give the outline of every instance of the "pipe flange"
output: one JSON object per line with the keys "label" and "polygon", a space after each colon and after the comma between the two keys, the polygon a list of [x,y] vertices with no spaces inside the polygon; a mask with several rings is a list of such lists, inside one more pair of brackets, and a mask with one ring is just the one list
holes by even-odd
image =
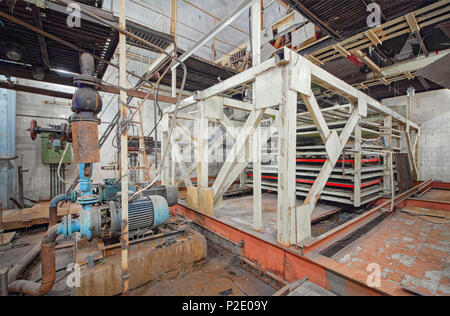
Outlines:
{"label": "pipe flange", "polygon": [[88,205],[93,204],[99,202],[99,196],[94,194],[89,194],[91,195],[82,196],[78,197],[77,202],[78,203],[84,205]]}

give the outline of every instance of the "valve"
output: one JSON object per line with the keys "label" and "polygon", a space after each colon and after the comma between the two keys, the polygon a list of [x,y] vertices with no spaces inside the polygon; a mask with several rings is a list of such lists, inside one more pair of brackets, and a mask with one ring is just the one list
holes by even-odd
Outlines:
{"label": "valve", "polygon": [[50,134],[50,139],[56,139],[67,142],[72,142],[72,133],[70,125],[66,123],[59,125],[50,125],[46,128],[40,127],[35,120],[32,120],[30,126],[31,127],[26,131],[30,131],[30,136],[33,141],[36,140],[38,134],[46,133]]}

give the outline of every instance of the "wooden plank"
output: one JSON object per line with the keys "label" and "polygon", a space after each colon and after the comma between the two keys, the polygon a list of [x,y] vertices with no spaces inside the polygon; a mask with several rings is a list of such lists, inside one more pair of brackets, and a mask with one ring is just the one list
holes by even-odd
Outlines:
{"label": "wooden plank", "polygon": [[0,240],[0,246],[6,246],[12,243],[13,240],[16,235],[16,234],[15,230],[14,232],[3,233],[3,243],[1,239]]}
{"label": "wooden plank", "polygon": [[[36,204],[31,208],[19,209],[15,209],[3,211],[3,226],[5,231],[24,228],[27,228],[38,225],[43,225],[48,224],[49,220],[49,206],[50,202],[40,202]],[[59,221],[64,215],[70,215],[79,213],[81,210],[81,206],[78,204],[65,204],[64,206],[58,208],[58,217]]]}
{"label": "wooden plank", "polygon": [[187,186],[187,202],[190,207],[194,209],[198,209],[199,206],[198,201],[198,190],[196,187],[192,186]]}
{"label": "wooden plank", "polygon": [[214,205],[214,201],[213,192],[212,188],[198,188],[198,210],[202,213],[209,216],[213,216]]}

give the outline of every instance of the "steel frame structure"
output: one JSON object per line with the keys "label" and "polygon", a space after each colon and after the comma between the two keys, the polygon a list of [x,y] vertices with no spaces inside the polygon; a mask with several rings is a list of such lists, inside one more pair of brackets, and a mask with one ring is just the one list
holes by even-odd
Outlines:
{"label": "steel frame structure", "polygon": [[[196,120],[198,138],[194,137],[178,126],[179,134],[184,135],[194,141],[192,146],[196,147],[196,163],[188,167],[182,159],[181,151],[176,141],[172,141],[172,150],[188,192],[188,205],[208,215],[213,215],[214,205],[220,202],[223,195],[247,167],[253,161],[255,230],[260,230],[261,206],[261,173],[261,148],[277,132],[279,137],[278,156],[278,242],[285,246],[296,245],[301,246],[311,235],[311,214],[325,187],[352,134],[356,132],[355,169],[355,181],[356,195],[361,182],[361,130],[365,120],[374,115],[384,117],[384,126],[382,132],[386,145],[382,151],[373,151],[386,156],[384,178],[385,193],[391,193],[391,176],[393,138],[400,138],[399,129],[393,129],[393,121],[405,133],[412,165],[418,175],[418,154],[420,127],[416,124],[330,74],[290,49],[285,48],[277,52],[275,57],[216,85],[184,100],[181,104],[182,109],[193,107],[197,109],[196,117],[188,113],[179,112],[178,118],[186,120]],[[312,121],[323,142],[327,158],[301,206],[296,206],[296,158],[298,118],[303,113],[298,113],[297,106],[300,99],[307,107],[307,115]],[[349,105],[333,108],[332,110],[348,109],[348,117],[341,132],[331,129],[330,108],[321,108],[312,91],[312,83],[338,94],[349,100]],[[212,186],[208,184],[208,159],[227,137],[234,138],[235,142]],[[223,112],[224,108],[232,108],[249,112],[248,118],[242,126],[239,135],[235,135],[235,123]],[[233,100],[227,97],[229,91],[244,86],[253,86],[254,99],[252,103]],[[220,123],[227,132],[209,147],[208,123]],[[163,135],[167,135],[169,118],[174,109],[172,105],[164,113]],[[162,183],[169,183],[169,174],[176,180],[176,171],[167,164]],[[197,169],[197,186],[193,185],[190,176]],[[261,128],[261,121],[272,121],[271,128]],[[167,139],[163,139],[163,146],[167,143]]]}
{"label": "steel frame structure", "polygon": [[[239,176],[242,184],[246,179],[244,171],[252,162],[254,203],[254,229],[259,232],[262,228],[262,180],[261,149],[273,137],[278,133],[278,213],[277,240],[279,244],[287,246],[302,246],[311,236],[311,214],[320,197],[352,135],[355,140],[353,147],[354,155],[354,199],[357,206],[361,204],[361,179],[363,150],[361,132],[373,116],[382,117],[384,125],[378,135],[383,137],[385,146],[380,150],[370,150],[384,157],[384,193],[394,193],[392,152],[395,148],[392,140],[401,138],[398,132],[401,128],[406,136],[410,160],[417,175],[420,127],[416,124],[324,70],[296,52],[287,48],[279,49],[273,58],[261,63],[261,6],[258,0],[251,3],[252,47],[253,67],[203,91],[198,91],[181,102],[177,111],[174,104],[164,110],[162,121],[162,151],[170,144],[172,163],[166,162],[163,167],[162,184],[177,184],[177,166],[180,171],[182,180],[187,188],[189,206],[211,217],[214,213],[214,206],[221,202],[223,195]],[[296,185],[297,151],[298,128],[305,124],[305,118],[316,130],[322,141],[324,150],[324,162],[302,205],[297,206]],[[213,184],[209,186],[209,159],[227,138],[234,141]],[[331,108],[320,107],[313,90],[313,83],[348,100],[348,104]],[[176,111],[178,119],[195,121],[196,136],[178,123],[169,143],[169,122]],[[227,108],[248,112],[248,117],[239,126],[223,111]],[[251,88],[252,93],[251,102],[239,101],[230,97]],[[188,167],[182,157],[187,149],[194,149],[194,163]],[[224,132],[210,144],[209,124],[219,125],[212,134]],[[344,124],[341,130],[332,129],[332,125],[340,120]],[[180,149],[180,141],[184,136],[190,145]],[[308,111],[298,113],[298,103],[303,103]],[[196,186],[191,180],[191,176],[197,170]],[[271,122],[269,128],[263,128],[263,123]],[[197,114],[186,112],[187,107]],[[394,121],[398,129],[393,128]]]}

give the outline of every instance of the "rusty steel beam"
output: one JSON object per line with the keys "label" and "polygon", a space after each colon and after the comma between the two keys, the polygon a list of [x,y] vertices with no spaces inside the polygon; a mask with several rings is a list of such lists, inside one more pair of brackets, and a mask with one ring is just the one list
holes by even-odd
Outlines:
{"label": "rusty steel beam", "polygon": [[190,219],[195,223],[217,234],[223,238],[236,244],[242,244],[241,256],[253,263],[267,273],[275,276],[290,283],[294,282],[299,279],[306,277],[312,282],[330,291],[340,295],[361,296],[361,295],[384,296],[388,294],[379,289],[369,287],[364,283],[340,272],[331,269],[310,259],[291,249],[269,242],[221,221],[191,209],[185,206],[179,204],[170,208],[170,213],[180,215]]}
{"label": "rusty steel beam", "polygon": [[450,211],[450,202],[448,201],[433,200],[427,199],[423,199],[409,198],[401,204],[399,206],[403,207],[404,206],[410,206],[428,209]]}
{"label": "rusty steel beam", "polygon": [[[141,91],[139,91],[134,89],[130,89],[126,91],[128,96],[137,98],[141,99],[154,100],[155,95],[152,93]],[[102,87],[102,91],[108,93],[116,94],[120,94],[120,89],[117,87],[106,84],[105,83]],[[158,101],[173,104],[177,103],[176,102],[176,98],[171,97],[162,95],[158,95]]]}
{"label": "rusty steel beam", "polygon": [[72,99],[72,94],[58,91],[28,86],[17,84],[11,84],[8,82],[4,81],[0,81],[0,88],[5,89],[13,90],[17,91],[30,93],[60,98],[65,99]]}
{"label": "rusty steel beam", "polygon": [[[74,94],[47,89],[39,88],[23,85],[11,83],[4,81],[0,81],[0,88],[30,93],[42,95],[59,98],[71,100]],[[131,89],[127,91],[128,96],[130,96],[141,99],[154,100],[154,94],[152,93]],[[120,88],[108,85],[103,85],[102,91],[106,93],[116,94],[120,94]],[[171,104],[176,103],[176,99],[168,96],[159,95],[157,99],[161,102],[169,103]]]}

